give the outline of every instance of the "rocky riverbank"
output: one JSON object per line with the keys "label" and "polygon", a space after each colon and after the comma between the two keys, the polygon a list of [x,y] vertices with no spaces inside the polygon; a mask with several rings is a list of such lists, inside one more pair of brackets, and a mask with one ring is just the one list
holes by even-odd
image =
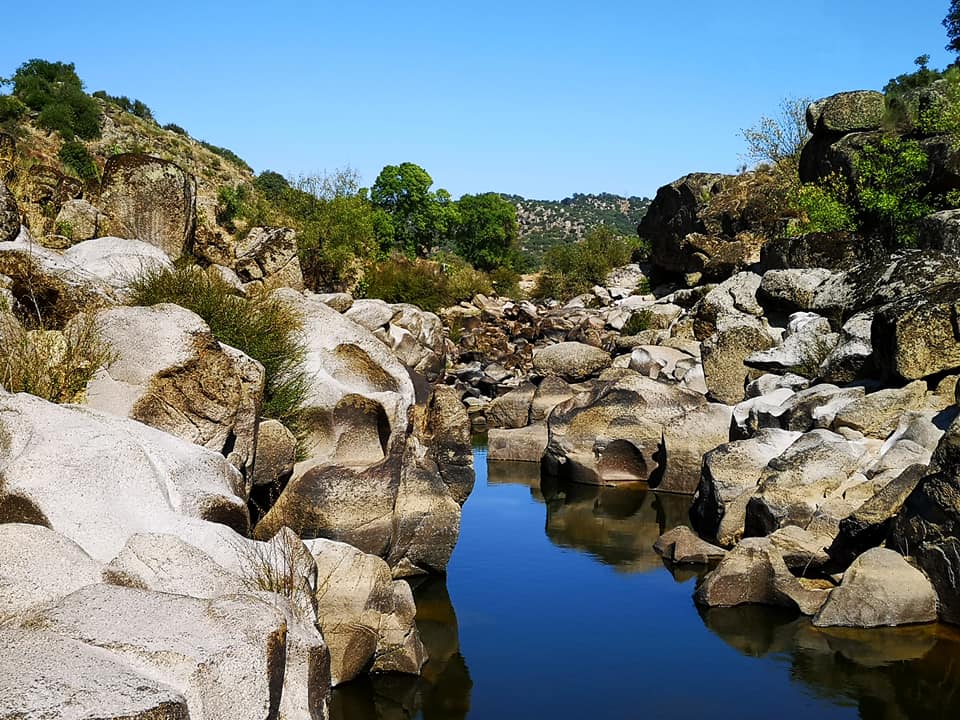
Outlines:
{"label": "rocky riverbank", "polygon": [[[744,182],[743,177],[693,174],[661,188],[638,232],[653,242],[650,264],[626,268],[566,306],[481,298],[445,312],[448,322],[459,331],[459,362],[450,372],[476,427],[489,427],[489,458],[542,463],[543,472],[595,485],[637,480],[661,491],[693,494],[691,518],[699,536],[679,530],[665,535],[657,546],[671,563],[711,561],[717,565],[697,590],[696,602],[712,607],[756,603],[787,606],[814,617],[815,625],[871,627],[935,621],[959,623],[957,533],[960,517],[960,468],[954,450],[959,434],[957,384],[960,367],[960,334],[956,323],[960,270],[953,244],[957,211],[940,212],[924,220],[919,247],[888,254],[849,234],[762,237],[746,202],[712,223],[710,200]],[[847,93],[813,104],[807,116],[812,134],[802,166],[808,175],[826,172],[861,133],[874,133],[882,113],[882,95]],[[932,155],[931,181],[956,186],[949,152]]]}

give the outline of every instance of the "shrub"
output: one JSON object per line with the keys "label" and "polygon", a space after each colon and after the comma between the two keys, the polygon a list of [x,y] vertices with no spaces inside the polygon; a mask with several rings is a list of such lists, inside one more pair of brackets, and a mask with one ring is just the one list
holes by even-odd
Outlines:
{"label": "shrub", "polygon": [[247,298],[240,297],[229,285],[194,266],[185,266],[172,269],[161,268],[147,272],[133,283],[132,296],[134,304],[148,306],[165,302],[173,303],[192,311],[203,319],[218,340],[242,351],[264,366],[266,383],[262,415],[281,421],[297,434],[301,429],[301,408],[306,398],[308,379],[303,366],[306,350],[301,337],[302,321],[288,306],[266,294],[255,294]]}
{"label": "shrub", "polygon": [[30,108],[39,112],[37,124],[49,130],[58,131],[65,140],[71,140],[75,136],[85,139],[93,139],[100,136],[101,111],[95,100],[83,91],[83,86],[72,64],[34,59],[25,63],[18,68],[13,77],[14,95]]}
{"label": "shrub", "polygon": [[786,161],[796,167],[799,160],[799,155],[808,134],[806,122],[806,110],[811,101],[805,97],[800,98],[785,98],[781,100],[778,114],[774,117],[762,116],[756,125],[740,131],[747,145],[746,159],[755,163],[768,163],[774,166]]}
{"label": "shrub", "polygon": [[58,154],[59,159],[67,169],[73,172],[82,180],[86,181],[97,180],[99,176],[99,170],[93,158],[82,143],[74,141],[67,141],[61,148]]}
{"label": "shrub", "polygon": [[26,392],[56,403],[76,402],[82,395],[87,384],[97,370],[113,362],[116,356],[110,347],[101,340],[92,316],[80,314],[68,323],[64,331],[23,330],[9,318],[0,318],[0,386],[13,393]]}
{"label": "shrub", "polygon": [[364,286],[361,292],[363,297],[382,299],[389,303],[411,303],[429,311],[436,311],[448,304],[449,294],[447,277],[443,274],[438,263],[420,260],[412,260],[402,255],[394,255],[386,260],[378,263],[364,275]]}
{"label": "shrub", "polygon": [[573,244],[554,246],[544,256],[544,267],[533,293],[535,297],[550,297],[560,300],[565,300],[588,291],[594,285],[602,283],[612,268],[629,263],[638,244],[637,239],[618,236],[608,226],[599,226],[588,233],[583,241]]}
{"label": "shrub", "polygon": [[151,122],[155,122],[153,114],[150,108],[144,103],[137,99],[132,100],[126,96],[114,96],[110,95],[104,91],[100,90],[93,93],[93,96],[107,101],[119,107],[126,112]]}
{"label": "shrub", "polygon": [[633,313],[620,331],[623,336],[632,336],[649,329],[650,323],[652,319],[652,312],[648,310],[642,310]]}
{"label": "shrub", "polygon": [[252,173],[252,169],[245,161],[232,151],[226,148],[217,146],[199,139],[198,143],[209,151],[235,165],[244,171]]}
{"label": "shrub", "polygon": [[0,95],[0,123],[14,122],[22,118],[28,109],[26,105],[13,95]]}
{"label": "shrub", "polygon": [[829,233],[856,230],[856,214],[848,199],[849,193],[844,179],[838,175],[834,174],[816,183],[803,184],[797,188],[795,200],[799,214],[797,222],[787,227],[787,234],[792,236],[810,233]]}
{"label": "shrub", "polygon": [[185,137],[189,137],[188,132],[182,127],[174,123],[169,123],[162,126],[162,129],[173,132],[177,134]]}
{"label": "shrub", "polygon": [[250,591],[275,593],[291,601],[291,608],[303,620],[315,620],[311,605],[303,601],[315,594],[315,589],[311,586],[310,573],[316,571],[313,559],[299,537],[290,528],[283,528],[268,542],[253,541],[242,538],[237,538],[235,548],[244,584]]}
{"label": "shrub", "polygon": [[487,274],[477,270],[465,262],[462,266],[449,271],[447,282],[447,298],[444,304],[448,305],[456,303],[462,300],[470,300],[478,294],[492,295],[494,291],[490,278]]}

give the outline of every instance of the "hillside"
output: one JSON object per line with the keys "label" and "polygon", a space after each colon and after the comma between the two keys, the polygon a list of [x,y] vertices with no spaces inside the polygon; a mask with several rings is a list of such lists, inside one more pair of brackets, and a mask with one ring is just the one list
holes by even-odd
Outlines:
{"label": "hillside", "polygon": [[564,242],[580,240],[588,230],[599,225],[610,225],[619,235],[632,236],[636,234],[636,228],[651,201],[643,197],[624,197],[608,193],[592,194],[576,193],[572,196],[559,201],[527,199],[516,195],[503,195],[516,207],[522,253],[538,266],[543,255],[550,247]]}

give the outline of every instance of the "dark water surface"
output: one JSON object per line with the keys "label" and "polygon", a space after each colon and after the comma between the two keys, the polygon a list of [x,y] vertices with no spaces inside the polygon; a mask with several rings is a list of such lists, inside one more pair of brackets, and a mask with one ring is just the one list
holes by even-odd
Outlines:
{"label": "dark water surface", "polygon": [[492,462],[488,470],[485,450],[475,450],[476,486],[463,511],[461,535],[445,580],[433,578],[415,587],[420,633],[431,657],[421,677],[387,676],[356,681],[336,690],[331,715],[336,720],[401,719],[618,718],[805,718],[915,718],[960,720],[960,631],[940,626],[864,631],[820,631],[795,614],[754,606],[700,611],[691,600],[698,575],[689,569],[668,569],[650,547],[662,531],[686,522],[687,498],[658,494],[638,486],[602,488],[541,482],[537,465]]}

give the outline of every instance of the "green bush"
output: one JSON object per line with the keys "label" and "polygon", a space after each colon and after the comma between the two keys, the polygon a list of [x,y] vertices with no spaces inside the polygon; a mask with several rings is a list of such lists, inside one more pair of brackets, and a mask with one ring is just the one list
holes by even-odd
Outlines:
{"label": "green bush", "polygon": [[649,329],[652,318],[652,312],[648,310],[642,310],[633,313],[620,331],[623,336],[633,336]]}
{"label": "green bush", "polygon": [[93,97],[100,98],[120,107],[124,111],[151,122],[155,122],[153,114],[150,108],[144,103],[137,99],[132,100],[126,96],[113,96],[101,90],[93,93]]}
{"label": "green bush", "polygon": [[854,208],[849,204],[848,193],[845,180],[836,174],[815,183],[802,184],[797,190],[795,200],[798,210],[799,217],[796,223],[787,227],[787,235],[793,236],[811,233],[829,233],[856,230],[856,214]]}
{"label": "green bush", "polygon": [[608,226],[599,226],[589,232],[583,241],[574,244],[555,246],[548,251],[544,258],[544,267],[533,293],[535,297],[565,300],[588,291],[592,286],[603,283],[608,273],[614,268],[629,263],[639,243],[636,239],[616,235]]}
{"label": "green bush", "polygon": [[279,420],[296,433],[301,431],[301,410],[307,395],[308,379],[303,366],[306,353],[301,334],[303,321],[287,306],[268,295],[256,294],[246,298],[240,297],[229,285],[192,265],[173,269],[156,269],[145,274],[132,283],[133,304],[148,306],[168,301],[192,311],[202,318],[218,340],[242,351],[264,365],[266,384],[262,412],[264,416]]}
{"label": "green bush", "polygon": [[73,64],[35,59],[25,63],[18,68],[13,77],[14,95],[32,110],[38,111],[37,124],[46,129],[59,132],[65,140],[72,140],[74,136],[89,140],[100,136],[101,111],[96,101],[84,92],[82,83],[77,75]]}
{"label": "green bush", "polygon": [[363,297],[382,299],[389,303],[413,303],[425,310],[434,312],[449,304],[449,292],[447,276],[442,272],[439,263],[419,260],[412,260],[402,255],[395,255],[371,267],[364,276],[364,285],[361,291]]}
{"label": "green bush", "polygon": [[189,133],[182,127],[174,123],[169,123],[162,126],[162,129],[173,132],[177,134],[185,137],[189,137]]}
{"label": "green bush", "polygon": [[56,403],[77,402],[84,392],[87,384],[99,368],[110,364],[116,356],[109,346],[102,342],[92,317],[81,314],[70,321],[63,332],[39,330],[25,331],[16,326],[10,318],[0,315],[0,334],[3,338],[0,348],[0,386],[13,393],[25,392]]}
{"label": "green bush", "polygon": [[93,158],[82,143],[74,141],[67,141],[61,148],[58,154],[59,159],[67,169],[75,173],[81,180],[88,181],[99,179],[99,170]]}
{"label": "green bush", "polygon": [[14,122],[22,118],[27,111],[27,106],[17,98],[11,95],[0,95],[0,123]]}
{"label": "green bush", "polygon": [[209,151],[233,164],[243,170],[252,173],[252,169],[245,161],[232,151],[226,148],[214,145],[199,139],[198,143]]}
{"label": "green bush", "polygon": [[485,273],[475,269],[464,262],[463,266],[450,270],[447,277],[446,290],[447,300],[444,305],[451,305],[463,300],[470,300],[478,294],[493,295],[494,289],[490,277]]}

